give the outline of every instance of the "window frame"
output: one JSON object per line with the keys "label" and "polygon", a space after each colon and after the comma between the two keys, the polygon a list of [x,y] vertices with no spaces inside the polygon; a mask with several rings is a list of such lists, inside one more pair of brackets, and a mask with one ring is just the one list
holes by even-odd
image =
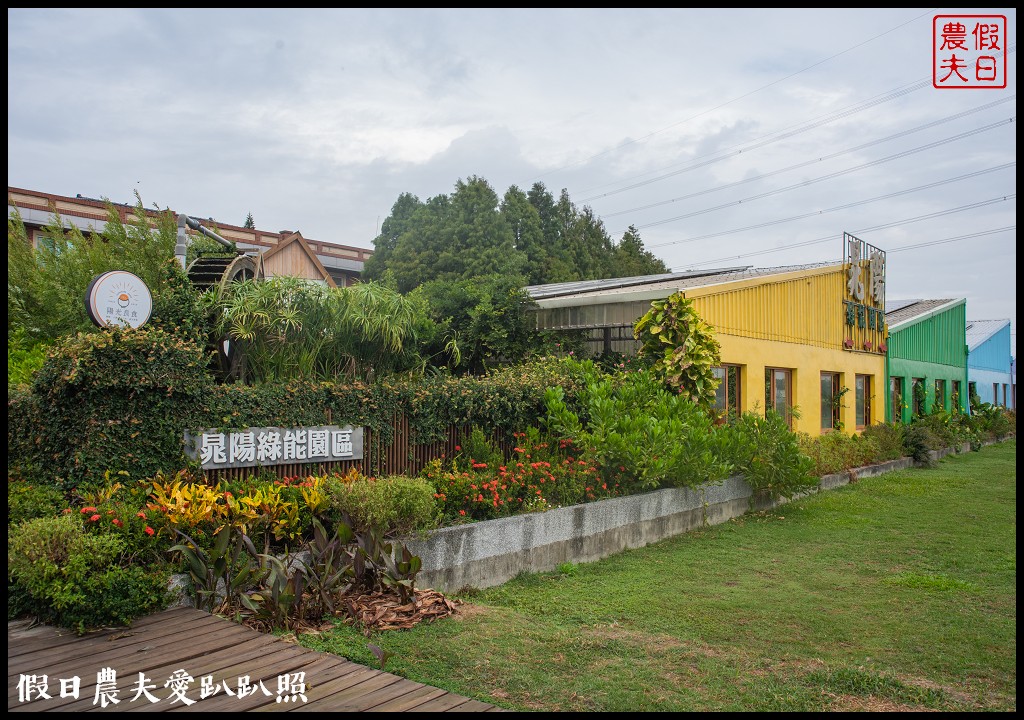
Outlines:
{"label": "window frame", "polygon": [[[765,367],[766,394],[765,399],[765,413],[771,410],[776,412],[783,417],[788,427],[792,429],[793,416],[792,412],[793,404],[793,370],[789,368],[771,367]],[[781,374],[785,384],[785,396],[786,406],[784,412],[779,412],[776,408],[775,394],[777,373]]]}
{"label": "window frame", "polygon": [[[824,432],[835,431],[842,428],[841,408],[840,401],[842,397],[840,393],[842,388],[841,373],[832,371],[822,371],[820,375],[821,385],[821,395],[820,430]],[[829,406],[826,413],[826,402],[824,382],[827,377],[831,380],[831,390],[830,397],[828,402]],[[830,424],[825,425],[827,416]]]}
{"label": "window frame", "polygon": [[932,408],[934,412],[936,405],[936,403],[941,410],[946,410],[945,389],[945,384],[946,382],[944,378],[936,378],[934,381],[934,396]]}
{"label": "window frame", "polygon": [[870,425],[872,420],[871,383],[872,375],[867,375],[857,374],[855,377],[855,425],[857,430],[862,430]]}
{"label": "window frame", "polygon": [[[713,407],[727,416],[732,412],[738,417],[742,412],[741,369],[740,365],[729,363],[723,363],[712,368],[715,377],[720,379],[719,385],[716,389],[716,395]],[[719,390],[724,388],[725,394],[725,407],[719,405]],[[730,393],[730,375],[733,375],[732,393]],[[723,375],[719,378],[717,371],[721,371]]]}
{"label": "window frame", "polygon": [[903,405],[905,378],[901,376],[892,376],[890,379],[890,401],[894,421],[903,422]]}

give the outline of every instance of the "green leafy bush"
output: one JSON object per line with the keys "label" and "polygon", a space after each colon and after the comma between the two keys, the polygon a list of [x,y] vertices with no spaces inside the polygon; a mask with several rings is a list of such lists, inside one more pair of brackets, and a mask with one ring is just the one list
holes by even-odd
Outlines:
{"label": "green leafy bush", "polygon": [[89,628],[110,624],[126,624],[135,618],[159,610],[166,605],[168,574],[138,566],[122,567],[121,562],[125,541],[112,534],[98,535],[86,532],[80,519],[71,514],[57,517],[36,518],[8,528],[8,582],[22,589],[21,602],[45,621],[82,632]]}
{"label": "green leafy bush", "polygon": [[43,365],[46,357],[47,345],[29,339],[25,331],[20,328],[9,334],[8,341],[8,379],[9,385],[13,384],[18,385],[30,384]]}
{"label": "green leafy bush", "polygon": [[732,469],[728,459],[731,435],[717,432],[710,414],[699,407],[686,395],[671,393],[654,374],[649,372],[632,373],[615,380],[601,373],[592,361],[583,361],[586,368],[586,383],[579,393],[580,413],[575,412],[567,405],[562,387],[550,387],[545,396],[548,412],[545,425],[556,438],[573,441],[582,451],[582,458],[597,467],[606,483],[622,472],[624,491],[628,493],[675,485],[691,487],[724,479]]}
{"label": "green leafy bush", "polygon": [[907,454],[917,462],[927,465],[935,464],[929,452],[940,449],[944,446],[942,441],[926,423],[922,423],[918,420],[911,424],[906,430],[904,436],[904,444]]}
{"label": "green leafy bush", "polygon": [[735,467],[755,492],[766,492],[776,497],[789,497],[817,486],[819,480],[813,476],[814,461],[802,452],[798,437],[789,428],[784,418],[774,411],[767,411],[765,416],[753,413],[744,413],[729,424],[730,432],[735,434]]}
{"label": "green leafy bush", "polygon": [[9,480],[8,493],[8,519],[9,525],[15,525],[26,520],[57,515],[66,505],[64,494],[55,488],[17,480]]}
{"label": "green leafy bush", "polygon": [[901,423],[879,423],[865,428],[862,432],[862,437],[874,440],[877,445],[878,452],[875,462],[881,462],[898,459],[904,456],[904,440],[905,426]]}
{"label": "green leafy bush", "polygon": [[975,411],[978,419],[978,427],[981,432],[996,440],[1001,440],[1015,431],[1015,411],[1009,411],[999,406],[987,403],[980,403]]}
{"label": "green leafy bush", "polygon": [[347,482],[335,476],[330,478],[325,485],[330,505],[329,517],[336,525],[344,515],[350,516],[355,533],[364,532],[372,528],[378,530],[386,536],[397,536],[415,533],[436,527],[437,515],[433,487],[423,479],[400,476],[391,476],[374,479],[360,478]]}
{"label": "green leafy bush", "polygon": [[712,407],[718,382],[712,369],[720,363],[720,343],[715,339],[713,329],[698,314],[692,300],[678,292],[665,299],[652,301],[650,310],[635,323],[634,334],[641,344],[639,354],[653,359],[652,371],[671,388],[695,403],[707,408]]}

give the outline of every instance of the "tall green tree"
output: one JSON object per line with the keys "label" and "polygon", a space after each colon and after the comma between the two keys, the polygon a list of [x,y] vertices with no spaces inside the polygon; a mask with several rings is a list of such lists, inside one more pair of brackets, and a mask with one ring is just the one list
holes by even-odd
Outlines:
{"label": "tall green tree", "polygon": [[525,264],[526,255],[515,249],[513,232],[500,213],[498,197],[486,180],[474,176],[465,181],[459,180],[451,196],[436,196],[415,212],[410,227],[399,236],[387,267],[392,270],[400,290],[406,292],[429,280],[457,280],[494,273],[519,274]]}
{"label": "tall green tree", "polygon": [[615,247],[613,259],[614,277],[630,277],[666,273],[670,271],[664,262],[645,249],[636,226],[630,225],[619,242]]}
{"label": "tall green tree", "polygon": [[392,207],[390,215],[383,222],[380,232],[374,240],[374,252],[364,265],[363,277],[368,280],[382,280],[401,236],[415,227],[414,218],[424,205],[417,197],[408,193],[402,193]]}
{"label": "tall green tree", "polygon": [[156,303],[165,291],[166,263],[174,258],[177,229],[176,217],[168,210],[159,213],[153,222],[148,217],[140,196],[136,191],[136,206],[127,223],[122,222],[117,207],[107,201],[107,224],[100,233],[84,232],[55,213],[44,230],[46,241],[33,250],[29,244],[21,217],[15,212],[9,216],[8,266],[15,269],[9,276],[9,324],[15,320],[33,339],[48,341],[80,331],[90,331],[95,329],[86,312],[84,297],[89,284],[96,275],[113,270],[125,270],[138,276],[147,284]]}
{"label": "tall green tree", "polygon": [[464,279],[493,273],[522,274],[529,285],[666,272],[664,264],[644,249],[636,228],[630,228],[619,243],[613,242],[602,221],[590,207],[577,207],[563,188],[557,200],[542,183],[535,183],[526,194],[516,186],[510,186],[500,201],[485,179],[475,176],[457,182],[452,195],[438,195],[423,203],[410,194],[401,195],[375,241],[375,254],[365,263],[364,278],[380,280],[388,270],[392,271],[399,289],[404,293],[428,281]]}
{"label": "tall green tree", "polygon": [[255,224],[253,216],[250,211],[250,213],[248,213],[244,223],[243,227],[247,229],[255,229]]}
{"label": "tall green tree", "polygon": [[[492,274],[456,281],[430,281],[417,288],[410,296],[424,297],[431,317],[443,331],[438,338],[455,338],[460,354],[458,363],[447,363],[457,373],[482,373],[498,365],[520,362],[541,351],[544,339],[537,331],[533,312],[537,306],[523,290],[524,278],[516,275]],[[444,358],[437,348],[433,348],[433,353]]]}

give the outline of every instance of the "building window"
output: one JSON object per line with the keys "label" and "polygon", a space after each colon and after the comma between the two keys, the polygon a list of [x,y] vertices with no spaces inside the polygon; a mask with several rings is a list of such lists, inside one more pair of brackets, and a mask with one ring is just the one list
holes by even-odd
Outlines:
{"label": "building window", "polygon": [[903,412],[904,379],[901,377],[892,377],[890,390],[891,396],[892,417],[894,422],[902,422]]}
{"label": "building window", "polygon": [[951,386],[952,390],[950,400],[950,406],[952,411],[955,412],[962,410],[960,395],[961,397],[961,382],[958,380],[953,380]]}
{"label": "building window", "polygon": [[925,409],[925,395],[924,378],[912,378],[912,412],[914,417],[923,417]]}
{"label": "building window", "polygon": [[862,429],[871,424],[871,377],[864,375],[857,375],[855,384],[856,406],[856,423],[857,429]]}
{"label": "building window", "polygon": [[977,391],[976,382],[970,381],[968,384],[968,399],[969,407],[974,408],[981,401],[978,399]]}
{"label": "building window", "polygon": [[844,390],[841,386],[840,374],[833,372],[821,372],[821,427],[822,431],[842,429],[841,416],[841,400]]}
{"label": "building window", "polygon": [[38,250],[44,250],[53,255],[60,255],[61,247],[55,242],[53,237],[45,231],[36,231],[34,234],[34,247]]}
{"label": "building window", "polygon": [[740,366],[734,365],[726,365],[712,369],[715,378],[720,381],[716,389],[715,409],[724,415],[733,415],[737,416],[741,415],[740,394]]}
{"label": "building window", "polygon": [[945,395],[945,379],[936,379],[934,385],[935,394],[933,402],[933,410],[946,410]]}
{"label": "building window", "polygon": [[792,371],[788,369],[772,368],[765,368],[765,384],[766,412],[773,411],[783,417],[788,426],[792,427]]}
{"label": "building window", "polygon": [[1008,384],[1002,384],[1002,406],[1006,409],[1008,406],[1007,400],[1008,388]]}
{"label": "building window", "polygon": [[999,405],[999,383],[993,383],[993,396],[992,405]]}

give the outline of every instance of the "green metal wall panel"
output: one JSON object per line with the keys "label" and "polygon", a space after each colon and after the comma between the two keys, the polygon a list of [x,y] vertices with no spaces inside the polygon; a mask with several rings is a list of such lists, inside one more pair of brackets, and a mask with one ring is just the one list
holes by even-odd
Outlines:
{"label": "green metal wall panel", "polygon": [[966,305],[962,303],[939,314],[890,332],[888,347],[889,358],[921,361],[954,366],[966,365]]}

